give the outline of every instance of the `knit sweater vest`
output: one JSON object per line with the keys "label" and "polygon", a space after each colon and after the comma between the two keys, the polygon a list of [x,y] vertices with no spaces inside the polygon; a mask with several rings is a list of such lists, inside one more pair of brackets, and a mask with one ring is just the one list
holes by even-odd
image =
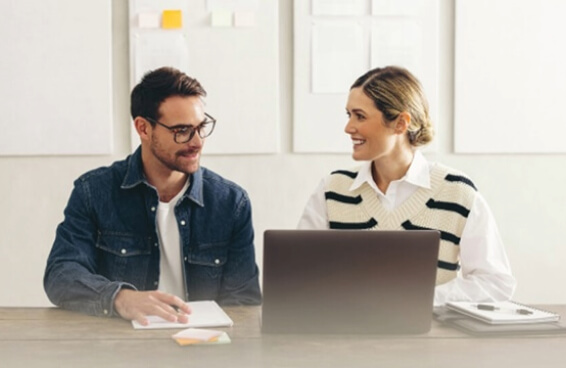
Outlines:
{"label": "knit sweater vest", "polygon": [[390,211],[383,206],[374,190],[366,182],[354,191],[349,190],[357,175],[358,169],[350,171],[340,170],[332,173],[325,191],[325,195],[330,229],[396,230],[421,230],[432,229],[441,231],[436,285],[445,283],[456,277],[459,267],[459,244],[464,227],[476,194],[476,188],[470,179],[461,173],[445,166],[436,164],[430,173],[431,189],[420,187],[408,199],[395,209]]}

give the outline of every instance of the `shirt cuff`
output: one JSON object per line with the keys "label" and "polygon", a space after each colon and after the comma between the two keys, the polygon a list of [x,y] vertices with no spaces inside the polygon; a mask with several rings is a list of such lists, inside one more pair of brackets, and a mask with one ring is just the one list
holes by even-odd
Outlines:
{"label": "shirt cuff", "polygon": [[103,295],[102,302],[102,316],[109,317],[121,317],[115,309],[114,304],[116,296],[120,290],[125,289],[138,290],[135,286],[131,284],[123,282],[112,283],[110,288],[110,292]]}

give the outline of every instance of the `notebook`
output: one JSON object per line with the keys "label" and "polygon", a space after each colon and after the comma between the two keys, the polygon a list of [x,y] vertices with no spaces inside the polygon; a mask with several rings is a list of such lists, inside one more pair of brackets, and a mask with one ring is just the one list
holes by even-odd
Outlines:
{"label": "notebook", "polygon": [[488,303],[466,302],[447,302],[446,307],[450,309],[477,319],[490,324],[513,324],[536,323],[557,321],[561,318],[558,314],[529,306],[512,301],[502,301],[504,302]]}
{"label": "notebook", "polygon": [[272,333],[399,334],[414,334],[430,331],[439,244],[439,232],[430,230],[392,231],[331,230],[268,230],[264,232],[262,333]]}
{"label": "notebook", "polygon": [[450,309],[445,306],[434,308],[434,318],[439,322],[447,326],[452,327],[468,334],[485,337],[492,336],[512,336],[535,335],[547,335],[566,334],[566,323],[562,321],[548,322],[501,324],[490,324],[480,320]]}
{"label": "notebook", "polygon": [[187,323],[170,322],[158,316],[149,316],[147,317],[150,323],[146,326],[140,324],[136,321],[132,320],[133,329],[149,329],[184,328],[219,327],[232,326],[233,322],[231,319],[216,302],[211,300],[212,301],[196,301],[187,303],[191,309],[191,313],[189,316],[189,322]]}

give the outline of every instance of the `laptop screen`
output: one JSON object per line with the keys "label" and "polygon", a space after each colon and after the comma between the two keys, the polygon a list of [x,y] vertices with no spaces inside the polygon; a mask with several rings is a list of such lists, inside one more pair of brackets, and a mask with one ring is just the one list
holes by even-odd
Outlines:
{"label": "laptop screen", "polygon": [[439,232],[430,230],[398,231],[322,230],[268,230],[264,232],[262,331],[268,333],[356,333],[399,334],[428,332],[431,322],[439,243]]}

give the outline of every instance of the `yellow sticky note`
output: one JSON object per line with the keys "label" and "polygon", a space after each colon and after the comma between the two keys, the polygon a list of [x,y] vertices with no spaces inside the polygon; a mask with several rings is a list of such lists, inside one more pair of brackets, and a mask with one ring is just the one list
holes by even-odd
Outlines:
{"label": "yellow sticky note", "polygon": [[164,10],[162,14],[162,28],[167,29],[177,29],[182,28],[182,11],[180,10]]}

